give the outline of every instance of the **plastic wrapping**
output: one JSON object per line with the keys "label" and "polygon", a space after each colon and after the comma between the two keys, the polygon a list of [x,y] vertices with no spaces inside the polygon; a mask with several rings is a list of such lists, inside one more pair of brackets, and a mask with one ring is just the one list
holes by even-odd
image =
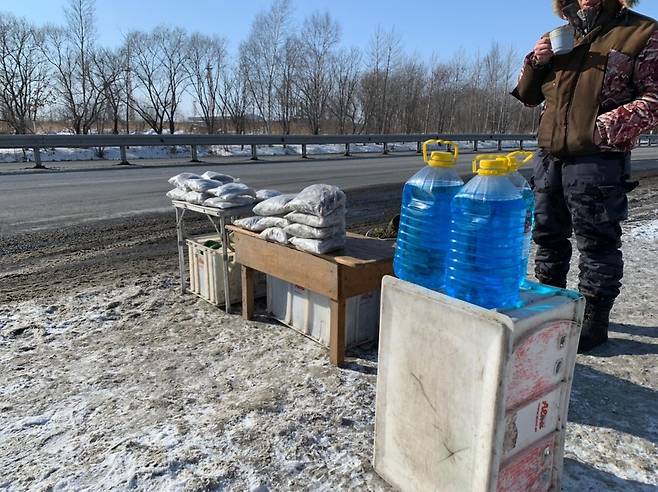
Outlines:
{"label": "plastic wrapping", "polygon": [[250,205],[255,202],[255,198],[251,196],[245,195],[232,197],[230,200],[224,200],[220,198],[216,197],[211,197],[206,199],[203,203],[204,206],[212,207],[216,208],[225,209],[240,207]]}
{"label": "plastic wrapping", "polygon": [[178,188],[186,190],[184,184],[187,179],[195,178],[200,179],[198,178],[202,178],[196,174],[192,173],[181,173],[172,177],[168,180],[169,184]]}
{"label": "plastic wrapping", "polygon": [[209,194],[191,191],[185,192],[185,198],[184,200],[190,203],[200,205],[204,205],[204,203],[210,196]]}
{"label": "plastic wrapping", "polygon": [[340,207],[330,214],[323,217],[297,212],[291,212],[285,216],[290,222],[302,224],[312,227],[323,228],[327,227],[340,226],[345,227],[345,219],[346,211],[345,207]]}
{"label": "plastic wrapping", "polygon": [[297,196],[293,194],[287,194],[285,195],[281,195],[265,200],[254,207],[254,214],[262,216],[280,216],[284,215],[290,211],[288,204]]}
{"label": "plastic wrapping", "polygon": [[230,182],[238,181],[233,177],[229,175],[219,173],[212,171],[207,171],[201,175],[202,178],[211,180],[216,181],[222,184],[232,183]]}
{"label": "plastic wrapping", "polygon": [[272,227],[266,229],[260,233],[259,237],[266,240],[282,244],[288,244],[288,236],[284,230],[278,227]]}
{"label": "plastic wrapping", "polygon": [[256,197],[259,201],[263,201],[277,196],[281,196],[283,194],[282,193],[276,190],[266,189],[261,189],[256,192]]}
{"label": "plastic wrapping", "polygon": [[302,224],[292,224],[284,228],[284,231],[291,236],[306,239],[325,239],[337,236],[345,236],[345,228],[340,226],[321,228],[317,228]]}
{"label": "plastic wrapping", "polygon": [[331,238],[319,240],[313,239],[306,239],[294,237],[290,238],[289,242],[294,245],[297,249],[316,254],[323,254],[339,250],[345,246],[346,242],[346,236],[341,235],[339,236],[335,236]]}
{"label": "plastic wrapping", "polygon": [[184,181],[184,186],[186,190],[194,192],[207,193],[211,190],[216,188],[219,184],[218,182],[213,180],[201,178],[190,178]]}
{"label": "plastic wrapping", "polygon": [[296,198],[289,203],[290,211],[300,212],[317,216],[326,216],[330,214],[340,207],[344,207],[346,202],[346,197],[343,191],[338,188],[339,187],[323,184],[316,184],[308,187],[298,194]]}
{"label": "plastic wrapping", "polygon": [[247,195],[256,198],[256,191],[243,183],[231,182],[209,190],[208,193],[223,200],[227,201],[237,196],[243,196]]}
{"label": "plastic wrapping", "polygon": [[260,232],[273,227],[284,228],[291,224],[285,218],[277,217],[269,217],[255,216],[236,220],[234,224],[244,229],[254,232]]}
{"label": "plastic wrapping", "polygon": [[174,200],[185,201],[186,199],[187,192],[179,188],[175,188],[171,190],[166,194],[166,197],[172,200]]}

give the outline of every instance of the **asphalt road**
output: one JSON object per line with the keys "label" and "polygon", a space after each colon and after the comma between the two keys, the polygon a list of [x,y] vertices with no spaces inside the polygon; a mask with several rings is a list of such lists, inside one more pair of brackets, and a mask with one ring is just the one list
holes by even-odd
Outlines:
{"label": "asphalt road", "polygon": [[[241,178],[243,182],[258,188],[272,188],[287,192],[297,191],[310,184],[321,182],[340,186],[346,189],[383,184],[402,183],[424,164],[417,154],[398,154],[384,157],[377,155],[346,158],[335,156],[319,156],[306,160],[295,158],[274,158],[256,163],[240,158],[223,159],[219,161],[196,164],[180,161],[140,161],[138,166],[125,167],[108,164],[99,169],[97,161],[87,170],[68,170],[36,173],[26,172],[3,174],[0,165],[0,235],[8,236],[21,232],[45,230],[100,220],[170,210],[170,204],[164,195],[170,188],[166,179],[182,171],[199,173],[208,170],[226,173]],[[633,155],[635,172],[658,170],[658,149],[639,149]],[[458,168],[461,173],[469,174],[471,155],[461,157]]]}

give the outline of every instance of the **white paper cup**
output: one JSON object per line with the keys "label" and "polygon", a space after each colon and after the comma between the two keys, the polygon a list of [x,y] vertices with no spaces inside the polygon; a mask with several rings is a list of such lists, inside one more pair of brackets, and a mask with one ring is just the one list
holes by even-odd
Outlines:
{"label": "white paper cup", "polygon": [[568,53],[573,50],[575,42],[575,29],[570,25],[564,25],[550,32],[549,36],[551,42],[552,50],[555,55],[559,55]]}

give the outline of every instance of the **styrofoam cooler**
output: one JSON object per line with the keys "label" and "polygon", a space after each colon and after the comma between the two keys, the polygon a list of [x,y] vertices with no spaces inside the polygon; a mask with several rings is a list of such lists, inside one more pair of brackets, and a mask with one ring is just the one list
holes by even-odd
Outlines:
{"label": "styrofoam cooler", "polygon": [[[292,328],[329,348],[330,332],[330,299],[326,297],[282,280],[268,275],[267,280],[267,310],[274,318]],[[370,293],[350,298],[346,301],[346,347],[352,347],[377,339],[379,326],[380,292],[376,291]]]}
{"label": "styrofoam cooler", "polygon": [[501,312],[487,310],[391,277],[383,280],[376,414],[374,464],[377,472],[401,491],[560,491],[567,412],[584,305],[578,293],[536,285],[523,294],[523,308]]}
{"label": "styrofoam cooler", "polygon": [[[190,291],[207,301],[217,306],[224,306],[225,302],[223,275],[223,257],[221,249],[214,249],[206,247],[204,243],[210,240],[220,242],[220,237],[216,235],[205,235],[193,237],[187,240],[190,278]],[[228,254],[229,262],[228,268],[229,272],[229,282],[230,300],[232,304],[240,302],[242,298],[240,265],[235,262],[235,253],[229,250]],[[265,283],[264,276],[260,275],[257,279],[255,287],[255,296],[262,297],[265,293]]]}

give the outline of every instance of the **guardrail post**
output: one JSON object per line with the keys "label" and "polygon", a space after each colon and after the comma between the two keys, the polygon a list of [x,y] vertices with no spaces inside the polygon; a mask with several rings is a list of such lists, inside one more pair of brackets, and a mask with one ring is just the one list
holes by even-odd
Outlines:
{"label": "guardrail post", "polygon": [[383,155],[388,155],[389,153],[388,144],[389,143],[385,142],[383,144]]}
{"label": "guardrail post", "polygon": [[307,151],[307,146],[306,144],[302,144],[302,152],[301,157],[305,159],[308,158]]}
{"label": "guardrail post", "polygon": [[350,145],[351,144],[347,143],[345,145],[345,151],[344,155],[345,157],[349,157],[351,156],[350,149]]}
{"label": "guardrail post", "polygon": [[477,139],[473,141],[473,150],[474,152],[478,152],[478,141]]}
{"label": "guardrail post", "polygon": [[44,167],[42,163],[40,151],[40,149],[36,147],[34,149],[33,147],[33,152],[35,164],[34,168],[38,169],[43,169]]}
{"label": "guardrail post", "polygon": [[520,140],[520,143],[519,148],[522,150],[524,150],[524,140]]}
{"label": "guardrail post", "polygon": [[253,144],[251,146],[251,160],[258,160],[257,151],[257,146]]}
{"label": "guardrail post", "polygon": [[195,163],[200,162],[198,159],[198,150],[197,145],[191,145],[191,162]]}
{"label": "guardrail post", "polygon": [[121,162],[118,164],[123,165],[128,165],[130,164],[128,160],[127,159],[126,146],[120,146],[120,154]]}
{"label": "guardrail post", "polygon": [[417,148],[416,153],[418,154],[422,154],[422,142],[417,142]]}
{"label": "guardrail post", "polygon": [[502,150],[502,140],[498,140],[497,145],[498,143],[497,148],[500,153]]}

